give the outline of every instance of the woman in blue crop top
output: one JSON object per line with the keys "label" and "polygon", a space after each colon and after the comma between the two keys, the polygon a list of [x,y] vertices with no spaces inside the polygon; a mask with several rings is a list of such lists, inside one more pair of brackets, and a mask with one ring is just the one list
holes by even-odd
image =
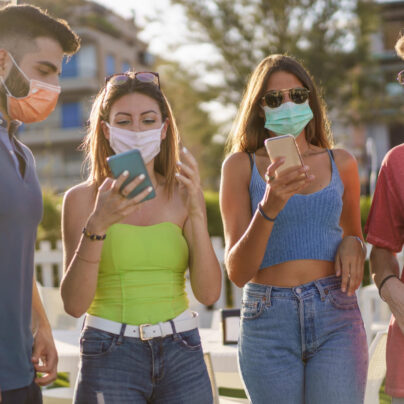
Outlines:
{"label": "woman in blue crop top", "polygon": [[[231,155],[223,163],[220,199],[226,242],[226,266],[230,278],[239,288],[244,286],[241,313],[241,328],[239,346],[239,362],[242,375],[249,397],[254,404],[358,404],[363,402],[367,369],[367,346],[364,328],[355,293],[361,282],[366,251],[361,230],[359,202],[360,188],[356,159],[344,149],[332,149],[332,140],[324,105],[310,75],[298,61],[291,57],[282,55],[270,55],[257,66],[250,79],[229,139]],[[264,139],[290,133],[295,137],[304,165],[282,170],[283,158],[271,162],[264,146]]]}

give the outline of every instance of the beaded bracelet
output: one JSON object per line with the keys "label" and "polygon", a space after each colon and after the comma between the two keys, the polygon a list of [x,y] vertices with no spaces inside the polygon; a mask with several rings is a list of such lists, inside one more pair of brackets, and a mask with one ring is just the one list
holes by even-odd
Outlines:
{"label": "beaded bracelet", "polygon": [[100,235],[90,233],[84,226],[82,233],[83,233],[86,238],[87,236],[90,240],[94,241],[98,241],[105,240],[106,236],[106,234]]}
{"label": "beaded bracelet", "polygon": [[379,289],[379,295],[382,300],[384,301],[386,300],[382,297],[381,292],[382,288],[385,284],[387,280],[394,277],[394,278],[398,278],[397,277],[395,274],[391,274],[387,276],[382,280],[378,289]]}
{"label": "beaded bracelet", "polygon": [[267,221],[274,222],[275,222],[276,218],[277,217],[273,218],[269,217],[264,211],[260,203],[259,202],[258,207],[259,212]]}

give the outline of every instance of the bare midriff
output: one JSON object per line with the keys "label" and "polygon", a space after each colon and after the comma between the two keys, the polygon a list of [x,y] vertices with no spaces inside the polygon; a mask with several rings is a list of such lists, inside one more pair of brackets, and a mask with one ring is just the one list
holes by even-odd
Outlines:
{"label": "bare midriff", "polygon": [[334,262],[319,260],[295,260],[274,265],[260,270],[251,280],[251,282],[268,285],[282,287],[293,287],[320,279],[335,274],[335,269]]}

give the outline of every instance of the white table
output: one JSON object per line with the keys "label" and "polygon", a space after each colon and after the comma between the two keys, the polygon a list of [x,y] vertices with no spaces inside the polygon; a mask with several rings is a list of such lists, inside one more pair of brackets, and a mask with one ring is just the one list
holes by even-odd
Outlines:
{"label": "white table", "polygon": [[[217,372],[218,385],[221,385],[220,380],[226,380],[226,387],[234,387],[232,386],[227,386],[227,379],[231,379],[235,382],[229,383],[236,388],[240,388],[241,384],[238,374],[237,355],[237,345],[222,345],[221,330],[209,329],[200,329],[203,350],[210,353],[215,375]],[[59,357],[58,368],[58,372],[69,372],[72,386],[75,382],[78,372],[80,352],[79,342],[80,334],[80,330],[72,329],[74,330],[53,330],[53,334]]]}
{"label": "white table", "polygon": [[222,335],[221,330],[213,329],[208,328],[208,329],[201,328],[200,332],[203,350],[205,352],[209,352],[210,354],[215,375],[216,383],[218,387],[224,387],[234,389],[243,389],[243,385],[241,379],[238,368],[237,351],[237,344],[222,345]]}

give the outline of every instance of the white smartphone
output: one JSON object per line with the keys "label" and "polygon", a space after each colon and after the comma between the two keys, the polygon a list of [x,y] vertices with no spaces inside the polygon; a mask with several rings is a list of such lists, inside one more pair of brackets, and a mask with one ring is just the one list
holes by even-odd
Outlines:
{"label": "white smartphone", "polygon": [[[303,166],[304,164],[301,156],[298,149],[295,139],[292,135],[287,134],[287,135],[278,136],[266,139],[264,143],[269,156],[272,163],[277,157],[284,157],[285,161],[283,165],[276,170],[276,174],[277,174],[288,168],[296,166]],[[306,175],[307,178],[307,172]]]}

